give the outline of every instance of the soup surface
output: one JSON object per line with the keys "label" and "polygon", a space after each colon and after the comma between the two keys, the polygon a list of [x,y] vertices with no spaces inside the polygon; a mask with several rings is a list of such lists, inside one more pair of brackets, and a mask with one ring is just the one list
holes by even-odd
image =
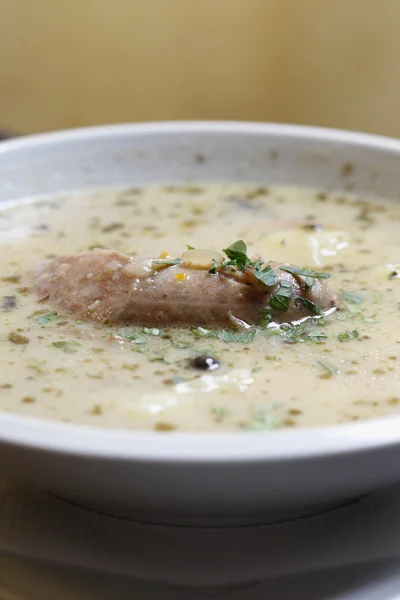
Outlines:
{"label": "soup surface", "polygon": [[[332,424],[387,415],[400,412],[400,330],[398,326],[400,306],[400,204],[307,189],[212,184],[201,187],[151,187],[144,189],[109,190],[5,207],[0,213],[1,274],[0,281],[0,410],[95,426],[141,429],[198,431],[259,430]],[[329,285],[339,298],[336,311],[324,317],[319,314],[300,323],[277,326],[266,321],[249,329],[195,326],[163,327],[95,323],[51,304],[48,299],[35,296],[32,286],[32,273],[41,262],[63,255],[106,247],[130,255],[181,256],[188,246],[221,252],[238,240],[245,240],[248,256],[261,256],[266,261],[281,261],[330,275]]]}

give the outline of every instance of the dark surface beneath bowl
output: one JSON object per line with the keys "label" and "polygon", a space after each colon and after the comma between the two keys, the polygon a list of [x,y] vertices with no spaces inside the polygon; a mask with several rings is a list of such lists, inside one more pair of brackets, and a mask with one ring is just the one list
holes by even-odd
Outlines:
{"label": "dark surface beneath bowl", "polygon": [[0,127],[0,141],[14,137],[15,137],[16,134],[12,132],[8,129],[6,128]]}

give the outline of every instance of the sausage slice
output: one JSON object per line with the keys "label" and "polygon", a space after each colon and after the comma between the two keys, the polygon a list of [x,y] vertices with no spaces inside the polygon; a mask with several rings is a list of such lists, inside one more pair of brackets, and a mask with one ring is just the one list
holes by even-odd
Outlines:
{"label": "sausage slice", "polygon": [[212,274],[207,269],[188,266],[184,263],[160,265],[158,260],[141,259],[110,250],[96,249],[92,251],[58,257],[38,269],[34,285],[39,298],[82,318],[95,320],[104,324],[124,324],[153,326],[164,325],[183,325],[231,327],[242,321],[249,325],[259,324],[262,309],[269,306],[269,302],[284,282],[291,282],[291,297],[287,310],[271,309],[273,320],[277,322],[291,322],[313,314],[313,304],[325,311],[335,306],[335,298],[323,280],[315,279],[311,287],[307,286],[303,278],[280,270],[281,263],[268,263],[276,272],[278,280],[275,285],[268,287],[255,278],[251,267],[241,272],[226,267]]}

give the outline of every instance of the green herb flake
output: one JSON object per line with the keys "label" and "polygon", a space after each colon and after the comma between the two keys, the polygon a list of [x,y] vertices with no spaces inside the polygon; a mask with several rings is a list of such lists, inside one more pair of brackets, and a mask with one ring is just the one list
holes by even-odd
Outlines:
{"label": "green herb flake", "polygon": [[138,353],[146,353],[150,350],[148,346],[142,345],[133,345],[132,347],[132,351],[134,351]]}
{"label": "green herb flake", "polygon": [[267,328],[270,323],[271,323],[272,319],[273,312],[271,308],[269,307],[263,307],[260,311],[260,316],[258,325],[262,328]]}
{"label": "green herb flake", "polygon": [[345,342],[354,340],[358,338],[359,337],[359,333],[358,331],[354,329],[355,330],[347,330],[341,333],[337,334],[337,339],[341,342]]}
{"label": "green herb flake", "polygon": [[212,264],[211,268],[208,271],[208,273],[212,274],[216,274],[217,268],[219,267],[219,263],[214,259],[212,259]]}
{"label": "green herb flake", "polygon": [[180,349],[186,349],[192,346],[192,345],[190,342],[182,340],[177,340],[171,339],[170,341],[173,347]]}
{"label": "green herb flake", "polygon": [[[148,333],[143,330],[140,332],[137,331],[133,332],[126,332],[122,331],[112,332],[111,335],[114,336],[121,337],[126,340],[130,341],[134,344],[144,344],[146,343],[146,339],[145,334]],[[149,335],[150,334],[150,330],[148,330]],[[151,334],[154,335],[159,335],[157,334]]]}
{"label": "green herb flake", "polygon": [[285,280],[281,280],[279,284],[279,288],[271,298],[269,304],[272,308],[281,311],[287,311],[292,297],[292,286],[291,282]]}
{"label": "green herb flake", "polygon": [[239,332],[228,330],[209,330],[202,327],[198,327],[193,330],[193,335],[198,338],[203,337],[212,337],[217,338],[222,341],[227,343],[234,342],[248,343],[252,341],[256,333],[255,329],[243,332]]}
{"label": "green herb flake", "polygon": [[288,324],[284,324],[279,327],[278,331],[284,342],[288,344],[293,344],[302,341],[303,329],[301,325]]}
{"label": "green herb flake", "polygon": [[267,328],[263,330],[262,334],[268,337],[273,337],[276,335],[281,335],[282,333],[282,327],[267,327]]}
{"label": "green herb flake", "polygon": [[282,331],[282,328],[280,327],[268,327],[264,329],[262,333],[268,337],[272,337],[274,336],[281,335]]}
{"label": "green herb flake", "polygon": [[214,333],[213,331],[206,329],[200,326],[192,330],[195,337],[199,338],[200,337],[206,337],[208,336],[217,337]]}
{"label": "green herb flake", "polygon": [[347,305],[346,305],[343,311],[343,307],[340,307],[339,312],[338,310],[337,318],[339,321],[343,321],[352,320],[362,316],[362,313],[360,309],[355,306]]}
{"label": "green herb flake", "polygon": [[323,332],[317,331],[315,332],[311,332],[306,335],[306,339],[313,342],[318,343],[322,343],[329,337]]}
{"label": "green herb flake", "polygon": [[363,314],[362,310],[356,306],[346,305],[343,309],[343,307],[340,308],[336,317],[340,321],[345,321],[359,319],[362,323],[371,324],[375,324],[377,321],[376,314],[368,315]]}
{"label": "green herb flake", "polygon": [[249,424],[249,429],[252,431],[262,431],[271,430],[276,428],[280,426],[280,421],[274,413],[274,411],[280,407],[281,404],[275,403],[270,406],[265,408],[257,408],[252,411],[252,418]]}
{"label": "green herb flake", "polygon": [[383,294],[380,292],[375,290],[373,293],[373,303],[376,304],[381,303],[383,299]]}
{"label": "green herb flake", "polygon": [[330,363],[324,362],[326,361],[319,360],[318,363],[322,368],[324,373],[320,376],[323,378],[330,378],[335,375],[338,374],[338,370],[335,366]]}
{"label": "green herb flake", "polygon": [[227,248],[222,250],[230,260],[230,264],[238,268],[238,270],[243,271],[246,267],[251,262],[247,256],[247,248],[245,243],[241,239]]}
{"label": "green herb flake", "polygon": [[331,274],[324,272],[318,272],[311,270],[307,269],[303,269],[296,267],[288,265],[280,266],[280,270],[287,272],[293,275],[301,277],[304,281],[307,288],[310,289],[312,288],[315,279],[327,279],[331,277]]}
{"label": "green herb flake", "polygon": [[143,329],[143,333],[146,334],[153,336],[161,336],[163,335],[163,331],[161,329],[155,328],[150,328],[144,327]]}
{"label": "green herb flake", "polygon": [[177,265],[181,263],[181,259],[179,258],[175,259],[153,259],[152,262],[154,264],[166,267],[168,266],[172,266]]}
{"label": "green herb flake", "polygon": [[344,302],[348,302],[354,304],[360,304],[363,302],[363,298],[360,293],[342,291],[340,297]]}
{"label": "green herb flake", "polygon": [[57,348],[63,350],[63,352],[67,354],[71,354],[76,353],[78,349],[82,344],[72,341],[56,341],[58,342],[53,342],[52,345]]}
{"label": "green herb flake", "polygon": [[51,312],[44,315],[40,316],[39,316],[35,319],[36,323],[40,324],[40,325],[49,323],[50,322],[57,319],[58,317],[58,313],[56,312]]}
{"label": "green herb flake", "polygon": [[296,324],[288,323],[283,324],[278,327],[274,327],[268,328],[265,332],[267,336],[274,335],[280,335],[282,339],[285,343],[289,343],[308,342],[321,343],[325,341],[328,336],[324,332],[311,330],[309,332],[309,326],[316,324],[313,322],[305,322]]}
{"label": "green herb flake", "polygon": [[222,341],[227,342],[238,342],[247,343],[251,342],[254,338],[256,331],[257,330],[253,329],[248,331],[244,332],[237,333],[232,331],[224,330],[218,333],[217,337]]}
{"label": "green herb flake", "polygon": [[278,281],[278,277],[275,271],[269,265],[262,269],[256,265],[253,272],[254,277],[268,287],[272,287],[276,285]]}
{"label": "green herb flake", "polygon": [[376,314],[368,316],[363,316],[362,318],[362,322],[365,323],[369,324],[373,324],[377,322]]}
{"label": "green herb flake", "polygon": [[229,413],[229,409],[223,406],[213,406],[215,407],[211,407],[211,414],[215,417],[215,421],[217,422],[221,422]]}
{"label": "green herb flake", "polygon": [[323,316],[324,314],[323,310],[317,305],[311,301],[306,298],[302,297],[297,297],[295,301],[296,306],[300,303],[301,303],[314,314],[318,316]]}
{"label": "green herb flake", "polygon": [[193,246],[189,245],[187,245],[187,250],[194,250],[195,248]]}

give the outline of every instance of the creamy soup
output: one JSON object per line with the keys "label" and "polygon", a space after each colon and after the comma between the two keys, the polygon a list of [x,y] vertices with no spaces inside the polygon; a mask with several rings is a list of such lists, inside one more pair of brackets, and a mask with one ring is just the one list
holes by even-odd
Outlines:
{"label": "creamy soup", "polygon": [[[0,410],[68,422],[118,428],[194,431],[255,431],[342,423],[400,412],[399,370],[400,358],[400,252],[399,247],[400,205],[384,200],[373,201],[352,195],[330,194],[308,189],[215,184],[198,187],[155,187],[87,193],[4,208],[0,214],[1,271],[0,286],[0,363]],[[68,297],[56,302],[51,294],[40,294],[32,282],[39,266],[65,255],[109,249],[125,255],[154,257],[161,269],[176,268],[176,298],[187,274],[178,270],[187,247],[204,250],[211,261],[203,277],[214,277],[212,267],[229,258],[223,249],[243,249],[267,280],[272,271],[262,271],[270,260],[297,266],[296,277],[306,291],[314,285],[329,286],[333,309],[307,300],[297,303],[308,312],[286,319],[284,312],[261,311],[258,323],[237,319],[219,326],[202,322],[185,324],[100,321],[68,308]],[[241,277],[241,267],[236,258],[228,269]],[[197,305],[211,300],[202,288]]]}

